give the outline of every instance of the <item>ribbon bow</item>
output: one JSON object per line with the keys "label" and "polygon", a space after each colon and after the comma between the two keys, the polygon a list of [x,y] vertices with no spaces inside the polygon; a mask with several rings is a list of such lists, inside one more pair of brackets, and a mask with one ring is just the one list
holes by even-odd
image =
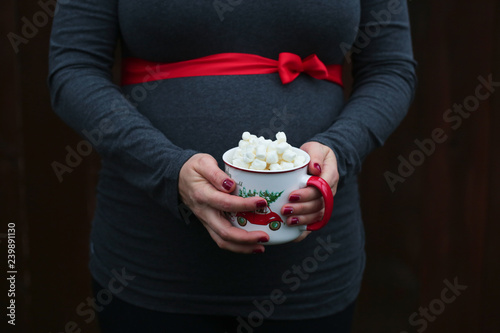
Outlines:
{"label": "ribbon bow", "polygon": [[252,54],[236,53],[224,53],[211,55],[195,59],[172,63],[157,63],[135,58],[127,58],[123,60],[122,79],[122,85],[142,83],[157,80],[186,77],[220,75],[241,75],[278,73],[283,84],[288,84],[298,77],[302,72],[320,80],[327,80],[342,85],[342,66],[339,64],[325,65],[314,53],[303,60],[298,55],[286,52],[279,54],[278,60],[267,58]]}
{"label": "ribbon bow", "polygon": [[278,65],[278,72],[283,84],[287,84],[291,82],[303,72],[319,80],[323,80],[328,78],[328,71],[326,67],[314,53],[303,60],[298,55],[286,52],[284,52],[279,54]]}

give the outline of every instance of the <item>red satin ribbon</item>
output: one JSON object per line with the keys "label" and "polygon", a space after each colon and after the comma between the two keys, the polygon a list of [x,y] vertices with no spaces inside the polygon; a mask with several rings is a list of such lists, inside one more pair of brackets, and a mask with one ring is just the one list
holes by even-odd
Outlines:
{"label": "red satin ribbon", "polygon": [[157,63],[135,58],[125,58],[122,67],[122,85],[136,84],[165,79],[186,77],[223,75],[242,75],[279,73],[282,83],[287,84],[291,82],[303,72],[317,79],[330,81],[342,86],[342,66],[338,64],[326,65],[321,62],[315,54],[311,55],[302,60],[299,56],[291,53],[284,52],[279,54],[279,59],[275,60],[251,54],[239,53],[224,53],[212,55],[190,60],[172,63]]}

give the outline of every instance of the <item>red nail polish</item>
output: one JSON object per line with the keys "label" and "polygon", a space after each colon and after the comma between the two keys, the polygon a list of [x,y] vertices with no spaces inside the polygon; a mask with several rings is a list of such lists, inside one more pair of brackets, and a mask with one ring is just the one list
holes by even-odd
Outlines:
{"label": "red nail polish", "polygon": [[314,164],[314,168],[316,168],[321,174],[321,166],[317,163]]}
{"label": "red nail polish", "polygon": [[234,182],[233,181],[229,179],[225,179],[222,184],[223,188],[227,190],[228,192],[231,189],[234,184]]}
{"label": "red nail polish", "polygon": [[251,253],[256,254],[262,253],[265,252],[261,249],[257,249],[255,250]]}
{"label": "red nail polish", "polygon": [[299,219],[297,217],[293,217],[291,220],[290,225],[295,225],[299,223]]}
{"label": "red nail polish", "polygon": [[296,202],[300,200],[300,196],[298,195],[292,195],[289,197],[289,201],[292,202]]}
{"label": "red nail polish", "polygon": [[259,239],[259,242],[262,243],[267,243],[269,240],[265,237],[263,237]]}
{"label": "red nail polish", "polygon": [[293,208],[289,207],[285,207],[284,211],[283,212],[284,215],[288,215],[293,213]]}
{"label": "red nail polish", "polygon": [[257,202],[256,205],[257,208],[263,208],[267,206],[267,201],[263,200],[261,200]]}

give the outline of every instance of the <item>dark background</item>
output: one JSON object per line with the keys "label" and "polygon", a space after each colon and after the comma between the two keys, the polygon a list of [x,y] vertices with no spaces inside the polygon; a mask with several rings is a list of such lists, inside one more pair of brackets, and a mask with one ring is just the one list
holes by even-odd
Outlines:
{"label": "dark background", "polygon": [[[454,129],[442,116],[456,104],[473,103],[480,76],[500,82],[500,2],[493,0],[473,1],[457,0],[414,0],[409,2],[419,82],[416,98],[407,117],[383,147],[377,150],[366,160],[361,177],[362,204],[366,230],[368,259],[364,282],[357,309],[354,332],[500,332],[500,240],[499,186],[500,154],[494,144],[500,144],[500,86]],[[82,139],[66,126],[51,110],[46,82],[48,42],[50,31],[50,18],[44,22],[43,8],[35,1],[1,0],[0,5],[0,211],[1,327],[6,327],[6,235],[8,222],[16,223],[17,280],[16,285],[16,332],[64,332],[68,322],[74,321],[83,332],[97,332],[95,320],[87,324],[75,309],[90,296],[88,267],[88,236],[94,205],[94,188],[99,167],[99,157],[94,153],[87,156],[59,182],[50,165],[55,161],[64,163],[67,145],[75,149]],[[400,161],[411,158],[420,165],[391,191],[384,175],[387,171],[397,174]],[[434,129],[443,129],[447,139],[437,144],[434,152],[423,156],[414,140],[429,140]],[[6,36],[12,32],[22,37],[24,18],[38,25],[16,53]],[[447,304],[442,302],[442,291],[448,300],[454,294],[445,291],[446,281],[468,287]],[[430,307],[427,318],[417,313]],[[68,333],[74,331],[69,323]]]}

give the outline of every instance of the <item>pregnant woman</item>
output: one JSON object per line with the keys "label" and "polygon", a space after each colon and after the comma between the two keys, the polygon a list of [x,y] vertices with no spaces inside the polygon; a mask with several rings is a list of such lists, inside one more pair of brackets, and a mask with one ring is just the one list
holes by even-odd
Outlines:
{"label": "pregnant woman", "polygon": [[[99,323],[103,332],[349,332],[354,306],[360,288],[365,261],[364,236],[356,178],[366,155],[385,141],[405,115],[412,98],[416,81],[406,0],[316,0],[195,1],[183,0],[73,0],[60,2],[54,21],[51,39],[49,81],[54,111],[82,136],[92,132],[101,138],[94,142],[103,162],[97,189],[97,203],[90,240],[90,265],[96,297],[110,291],[114,300],[99,305]],[[268,235],[260,231],[248,232],[232,226],[222,213],[252,211],[266,206],[266,201],[260,197],[241,198],[230,194],[237,184],[222,171],[222,153],[236,144],[244,131],[272,138],[279,131],[286,132],[289,143],[310,153],[309,173],[326,179],[336,197],[332,218],[326,226],[312,233],[304,232],[297,242],[267,247]],[[316,189],[294,190],[281,210],[290,225],[308,225],[323,217],[323,201]],[[354,81],[349,99],[344,100],[341,66],[350,47]],[[117,44],[123,67],[120,85],[111,76]]]}

